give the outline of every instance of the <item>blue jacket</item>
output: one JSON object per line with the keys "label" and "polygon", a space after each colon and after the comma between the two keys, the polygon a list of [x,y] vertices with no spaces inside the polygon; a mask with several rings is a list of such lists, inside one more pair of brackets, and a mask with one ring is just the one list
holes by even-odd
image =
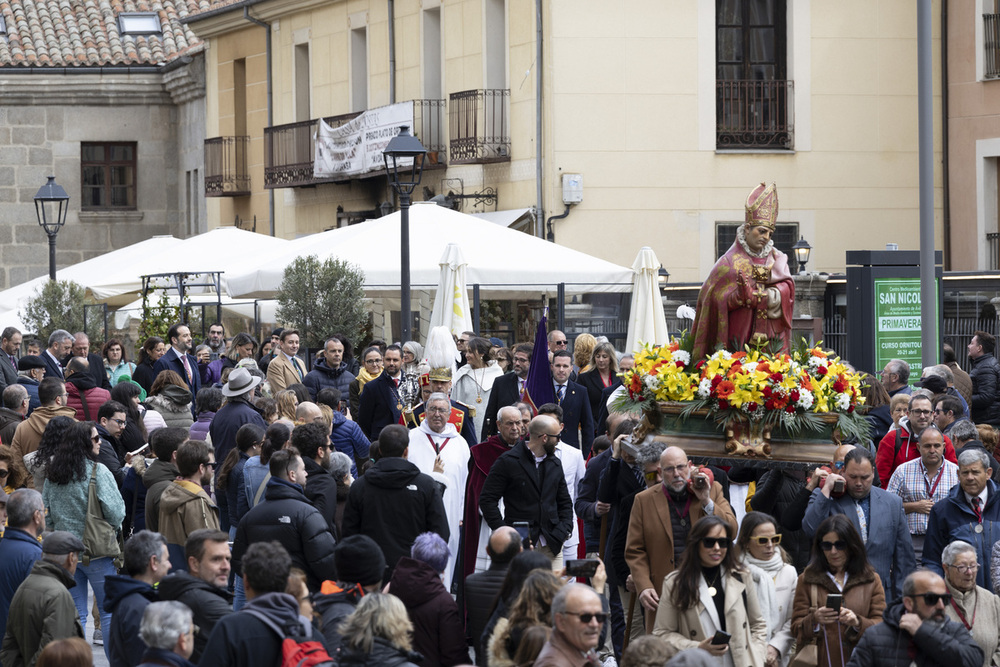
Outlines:
{"label": "blue jacket", "polygon": [[[250,458],[245,452],[240,452],[238,460],[230,472],[227,482],[225,492],[226,501],[225,505],[228,512],[228,519],[226,523],[233,528],[237,526],[242,515],[238,513],[240,506],[238,499],[238,494],[243,488],[243,472],[245,463]],[[220,500],[220,495],[217,490],[216,497]],[[220,511],[223,504],[220,502]]]}
{"label": "blue jacket", "polygon": [[990,571],[991,553],[994,543],[1000,539],[1000,501],[997,484],[988,479],[986,505],[983,511],[982,533],[975,532],[978,521],[970,504],[967,500],[960,484],[954,486],[947,498],[936,503],[930,513],[923,551],[923,565],[943,576],[941,557],[943,549],[953,540],[962,540],[974,546],[980,566],[977,576],[977,585],[993,591]]}
{"label": "blue jacket", "polygon": [[110,667],[135,667],[140,664],[147,647],[141,638],[139,632],[144,611],[150,603],[159,601],[159,596],[153,587],[146,583],[124,575],[110,575],[105,578],[105,611],[112,614],[109,632],[107,636]]}
{"label": "blue jacket", "polygon": [[[260,463],[260,456],[256,455],[243,462],[243,469],[242,474],[243,480],[242,487],[243,493],[237,493],[237,513],[240,519],[254,506],[254,497],[261,486],[269,472],[269,466]],[[259,502],[263,502],[265,494],[261,493]]]}
{"label": "blue jacket", "polygon": [[21,376],[18,379],[17,384],[23,385],[29,396],[29,409],[27,415],[30,415],[36,408],[40,407],[40,401],[38,393],[39,382],[31,378]]}
{"label": "blue jacket", "polygon": [[[876,487],[872,487],[870,493],[870,515],[866,548],[869,561],[881,578],[887,599],[901,598],[903,579],[916,568],[914,549],[900,497]],[[808,535],[813,536],[821,522],[826,518],[835,514],[843,514],[850,519],[860,534],[860,525],[854,500],[846,493],[841,498],[827,498],[818,487],[812,494],[802,524],[803,531]]]}
{"label": "blue jacket", "polygon": [[239,428],[248,423],[256,424],[265,430],[267,425],[259,412],[251,405],[243,400],[231,400],[215,414],[209,429],[215,453],[216,461],[224,461],[229,451],[235,447],[235,439]]}
{"label": "blue jacket", "polygon": [[40,559],[42,554],[41,546],[37,539],[22,530],[14,528],[7,528],[0,543],[0,634],[5,632],[10,604],[17,589],[27,577],[36,561]]}
{"label": "blue jacket", "polygon": [[357,459],[365,459],[369,457],[370,442],[358,424],[348,419],[338,411],[334,411],[333,416],[332,429],[330,440],[336,451],[341,452],[349,456],[352,461],[352,476],[358,477],[356,462]]}
{"label": "blue jacket", "polygon": [[312,400],[315,401],[318,393],[321,389],[329,387],[338,389],[341,393],[343,400],[348,400],[350,383],[355,379],[354,375],[348,371],[346,363],[341,363],[339,368],[333,370],[327,366],[325,359],[321,358],[313,367],[311,371],[304,376],[303,383],[309,390]]}

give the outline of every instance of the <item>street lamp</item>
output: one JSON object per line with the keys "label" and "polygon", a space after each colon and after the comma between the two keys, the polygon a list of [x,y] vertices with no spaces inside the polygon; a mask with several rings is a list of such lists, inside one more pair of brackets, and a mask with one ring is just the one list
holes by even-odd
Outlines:
{"label": "street lamp", "polygon": [[49,246],[49,272],[50,280],[56,280],[56,237],[59,231],[65,223],[68,210],[69,197],[64,188],[56,183],[54,176],[47,176],[47,183],[42,186],[34,197],[34,201],[36,208],[36,216],[39,224],[48,236]]}
{"label": "street lamp", "polygon": [[665,293],[666,288],[668,283],[670,274],[665,268],[661,265],[657,273],[658,285],[659,289],[661,293]]}
{"label": "street lamp", "polygon": [[804,240],[804,237],[800,237],[800,240],[793,245],[792,249],[794,252],[798,263],[799,273],[804,273],[806,265],[809,259],[812,248],[808,242]]}
{"label": "street lamp", "polygon": [[400,200],[401,224],[401,340],[405,342],[411,340],[410,284],[409,211],[412,193],[420,182],[426,150],[417,138],[411,135],[408,126],[401,126],[398,135],[391,139],[383,152],[383,158],[387,175]]}

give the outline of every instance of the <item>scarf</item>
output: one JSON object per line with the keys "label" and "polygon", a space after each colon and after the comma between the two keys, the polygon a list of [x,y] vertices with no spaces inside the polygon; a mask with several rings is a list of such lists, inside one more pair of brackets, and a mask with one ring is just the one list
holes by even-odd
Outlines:
{"label": "scarf", "polygon": [[381,371],[376,375],[371,374],[362,366],[359,371],[357,378],[359,382],[359,393],[366,383],[376,378],[381,375]]}
{"label": "scarf", "polygon": [[749,571],[755,582],[761,609],[767,623],[767,642],[771,639],[778,628],[780,617],[779,607],[774,578],[785,567],[779,551],[769,560],[765,561],[757,559],[748,553],[743,555],[743,562]]}

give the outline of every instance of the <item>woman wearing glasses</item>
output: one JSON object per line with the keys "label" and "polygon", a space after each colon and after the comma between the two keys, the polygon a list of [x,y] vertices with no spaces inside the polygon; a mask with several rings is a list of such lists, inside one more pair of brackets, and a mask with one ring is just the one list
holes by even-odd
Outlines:
{"label": "woman wearing glasses", "polygon": [[[685,649],[697,647],[722,658],[721,664],[727,667],[761,667],[765,665],[767,624],[761,612],[755,585],[749,573],[740,566],[733,551],[731,527],[719,517],[711,515],[702,518],[691,528],[679,568],[665,578],[652,634],[665,638],[670,646],[671,656]],[[728,640],[714,641],[718,633],[728,633]]]}
{"label": "woman wearing glasses", "polygon": [[[796,635],[798,651],[811,650],[807,645],[816,642],[817,667],[842,667],[846,665],[858,641],[866,629],[881,621],[886,606],[884,590],[880,578],[868,561],[864,545],[856,529],[846,515],[836,514],[825,519],[819,525],[814,538],[810,563],[799,578],[795,592],[791,631]],[[830,595],[840,596],[840,603],[829,600]]]}
{"label": "woman wearing glasses", "polygon": [[782,534],[777,532],[777,521],[766,513],[753,511],[746,514],[740,527],[737,544],[740,561],[753,577],[762,613],[767,623],[767,640],[765,664],[769,667],[784,666],[788,664],[793,640],[791,629],[792,604],[798,576],[796,570],[788,561],[787,555],[781,546]]}
{"label": "woman wearing glasses", "polygon": [[366,383],[378,377],[383,372],[383,364],[382,355],[378,347],[372,346],[365,349],[362,358],[362,365],[356,378],[349,384],[349,406],[352,417],[356,418],[359,413],[359,405],[360,395]]}
{"label": "woman wearing glasses", "polygon": [[[953,597],[945,607],[945,613],[948,618],[965,626],[984,653],[984,667],[1000,664],[1000,598],[976,584],[979,567],[976,548],[967,542],[956,540],[947,545],[941,554],[947,590]],[[993,583],[998,582],[996,556],[998,550],[994,545]]]}

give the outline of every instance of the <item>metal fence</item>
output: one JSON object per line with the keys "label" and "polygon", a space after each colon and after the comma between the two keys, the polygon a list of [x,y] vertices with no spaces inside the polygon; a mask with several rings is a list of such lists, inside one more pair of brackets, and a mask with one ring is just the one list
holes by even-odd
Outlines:
{"label": "metal fence", "polygon": [[205,184],[206,196],[245,196],[250,194],[250,178],[248,167],[249,136],[224,136],[205,139]]}
{"label": "metal fence", "polygon": [[718,80],[717,85],[717,149],[764,148],[791,149],[793,145],[793,127],[791,111],[793,80]]}
{"label": "metal fence", "polygon": [[1000,77],[1000,14],[983,14],[984,28],[984,78],[996,78]]}
{"label": "metal fence", "polygon": [[510,160],[509,101],[510,89],[475,89],[450,94],[449,110],[450,124],[450,163],[455,164],[478,164]]}

